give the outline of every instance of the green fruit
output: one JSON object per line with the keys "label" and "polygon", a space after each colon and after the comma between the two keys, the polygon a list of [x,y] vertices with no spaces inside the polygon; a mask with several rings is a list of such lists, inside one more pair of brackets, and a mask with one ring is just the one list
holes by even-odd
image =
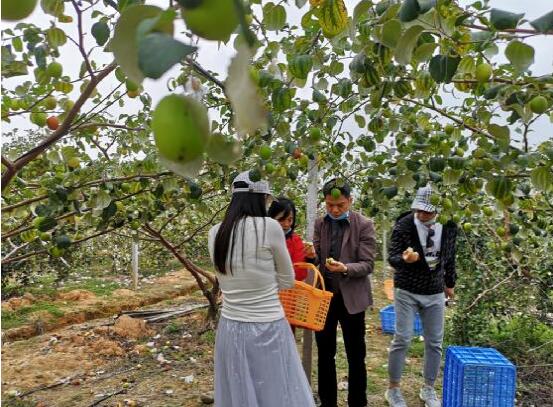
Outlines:
{"label": "green fruit", "polygon": [[258,168],[249,171],[249,177],[252,182],[256,182],[261,180],[261,173]]}
{"label": "green fruit", "polygon": [[63,254],[64,250],[56,246],[49,248],[49,253],[54,257],[61,257]]}
{"label": "green fruit", "polygon": [[339,199],[342,193],[341,193],[340,189],[337,188],[333,188],[331,191],[331,197],[334,199]]}
{"label": "green fruit", "polygon": [[129,223],[131,224],[129,225],[132,230],[137,230],[141,227],[141,223],[140,221],[136,219]]}
{"label": "green fruit", "polygon": [[163,98],[156,107],[152,117],[152,128],[156,145],[161,155],[169,161],[181,163],[186,163],[194,160],[203,154],[209,137],[209,123],[206,108],[191,97],[175,95],[170,95]]}
{"label": "green fruit", "polygon": [[45,241],[50,241],[51,239],[51,234],[47,232],[43,232],[39,234],[39,236],[40,240]]}
{"label": "green fruit", "polygon": [[546,98],[542,96],[537,96],[532,99],[531,100],[529,105],[532,112],[537,114],[541,114],[545,112],[546,111],[548,107],[548,103]]}
{"label": "green fruit", "polygon": [[452,209],[453,205],[451,199],[447,198],[444,198],[442,202],[442,205],[443,209],[448,210]]}
{"label": "green fruit", "polygon": [[472,231],[472,224],[468,222],[463,224],[463,230],[467,233]]}
{"label": "green fruit", "polygon": [[59,235],[55,237],[54,241],[57,247],[61,249],[65,249],[69,247],[71,244],[71,239],[66,235]]}
{"label": "green fruit", "polygon": [[480,63],[476,68],[475,75],[478,82],[487,82],[490,78],[492,76],[493,70],[491,65],[486,63]]}
{"label": "green fruit", "polygon": [[489,217],[490,216],[492,216],[494,212],[492,207],[486,206],[482,208],[484,214]]}
{"label": "green fruit", "polygon": [[500,226],[496,228],[496,233],[501,237],[505,236],[506,235],[506,231],[504,227],[502,226]]}
{"label": "green fruit", "polygon": [[265,166],[265,172],[268,174],[272,174],[276,169],[276,167],[271,163],[267,163]]}
{"label": "green fruit", "polygon": [[441,200],[441,198],[437,195],[432,195],[430,198],[430,203],[435,206],[440,204]]}
{"label": "green fruit", "polygon": [[431,157],[429,160],[428,167],[431,171],[436,172],[442,172],[445,168],[446,163],[444,159],[439,157]]}
{"label": "green fruit", "polygon": [[262,145],[259,152],[260,157],[264,160],[269,160],[272,154],[272,150],[269,146],[265,145]]}
{"label": "green fruit", "polygon": [[44,127],[45,126],[47,121],[47,117],[46,113],[40,112],[35,112],[30,114],[30,121],[40,127]]}
{"label": "green fruit", "polygon": [[139,90],[140,85],[128,79],[125,82],[126,87],[127,91],[131,92],[135,92]]}
{"label": "green fruit", "polygon": [[299,161],[301,166],[306,169],[308,168],[309,159],[307,155],[303,154],[300,158]]}
{"label": "green fruit", "polygon": [[54,78],[59,78],[61,77],[63,72],[63,68],[61,64],[58,62],[52,62],[47,66],[46,71],[48,75]]}
{"label": "green fruit", "polygon": [[71,157],[71,158],[67,160],[67,163],[68,167],[74,169],[80,167],[80,161],[78,157]]}
{"label": "green fruit", "polygon": [[516,224],[511,223],[509,226],[509,233],[512,235],[516,235],[518,233],[520,229],[518,225]]}
{"label": "green fruit", "polygon": [[320,128],[316,127],[311,127],[309,133],[311,141],[316,143],[320,141],[322,137],[322,134]]}
{"label": "green fruit", "polygon": [[38,0],[3,0],[1,3],[1,16],[2,20],[15,21],[23,19],[27,17],[32,13],[35,8],[37,4]]}
{"label": "green fruit", "polygon": [[46,109],[50,110],[55,109],[57,105],[57,101],[55,97],[51,96],[48,96],[44,101],[44,105]]}
{"label": "green fruit", "polygon": [[453,132],[455,128],[452,124],[447,124],[444,129],[444,130],[447,135],[451,135]]}
{"label": "green fruit", "polygon": [[177,0],[183,6],[182,13],[183,18],[188,28],[195,34],[205,39],[217,41],[227,41],[238,25],[239,21],[233,0],[204,0],[200,2],[192,0]]}
{"label": "green fruit", "polygon": [[121,189],[122,191],[127,193],[130,192],[131,188],[131,185],[127,183],[122,183],[121,185]]}
{"label": "green fruit", "polygon": [[459,147],[455,149],[455,154],[460,157],[463,157],[465,153],[465,150],[463,148]]}

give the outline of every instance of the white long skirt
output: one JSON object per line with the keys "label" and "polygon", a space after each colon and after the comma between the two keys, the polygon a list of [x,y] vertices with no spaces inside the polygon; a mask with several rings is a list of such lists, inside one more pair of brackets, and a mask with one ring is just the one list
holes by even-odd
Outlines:
{"label": "white long skirt", "polygon": [[217,329],[215,351],[215,407],[308,407],[315,406],[312,392],[304,372],[289,324],[285,319],[267,323],[240,322],[221,317]]}

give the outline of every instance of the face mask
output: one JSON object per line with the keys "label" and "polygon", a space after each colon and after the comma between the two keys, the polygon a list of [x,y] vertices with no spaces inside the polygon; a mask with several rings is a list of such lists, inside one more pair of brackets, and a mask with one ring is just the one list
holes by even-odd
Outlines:
{"label": "face mask", "polygon": [[434,218],[431,219],[425,222],[423,222],[422,221],[423,225],[427,226],[431,226],[435,224],[436,223],[436,219]]}
{"label": "face mask", "polygon": [[349,211],[348,211],[337,217],[335,217],[329,213],[326,214],[333,220],[337,220],[336,221],[347,219],[349,216]]}

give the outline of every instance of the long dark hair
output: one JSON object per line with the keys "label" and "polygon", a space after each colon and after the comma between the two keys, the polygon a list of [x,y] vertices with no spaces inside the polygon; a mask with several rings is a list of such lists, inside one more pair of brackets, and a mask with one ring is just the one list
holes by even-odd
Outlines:
{"label": "long dark hair", "polygon": [[[238,192],[232,195],[231,202],[225,214],[225,216],[215,237],[214,252],[214,263],[217,270],[223,274],[232,273],[233,254],[235,245],[236,235],[236,230],[240,221],[248,217],[267,217],[266,204],[266,195],[260,193]],[[242,261],[244,261],[245,222],[242,222]],[[237,188],[247,188],[248,184],[244,182],[240,181],[233,184]],[[256,238],[256,243],[258,240],[258,234],[256,222],[254,223]],[[229,264],[230,270],[226,269],[227,256],[229,259]]]}
{"label": "long dark hair", "polygon": [[274,219],[279,219],[275,218],[280,215],[281,218],[285,218],[292,214],[293,220],[291,226],[291,233],[286,236],[288,237],[293,232],[296,226],[296,208],[294,204],[290,199],[283,197],[278,197],[271,205],[268,212],[268,216]]}

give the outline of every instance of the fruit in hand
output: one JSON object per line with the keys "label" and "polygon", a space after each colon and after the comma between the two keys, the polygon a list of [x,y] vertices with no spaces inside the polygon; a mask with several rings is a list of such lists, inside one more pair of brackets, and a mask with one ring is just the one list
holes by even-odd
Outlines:
{"label": "fruit in hand", "polygon": [[333,265],[337,263],[337,261],[331,257],[328,257],[326,260],[326,264],[329,265]]}
{"label": "fruit in hand", "polygon": [[404,252],[402,257],[405,262],[411,263],[415,262],[419,260],[419,253],[414,251],[412,247],[408,247]]}

